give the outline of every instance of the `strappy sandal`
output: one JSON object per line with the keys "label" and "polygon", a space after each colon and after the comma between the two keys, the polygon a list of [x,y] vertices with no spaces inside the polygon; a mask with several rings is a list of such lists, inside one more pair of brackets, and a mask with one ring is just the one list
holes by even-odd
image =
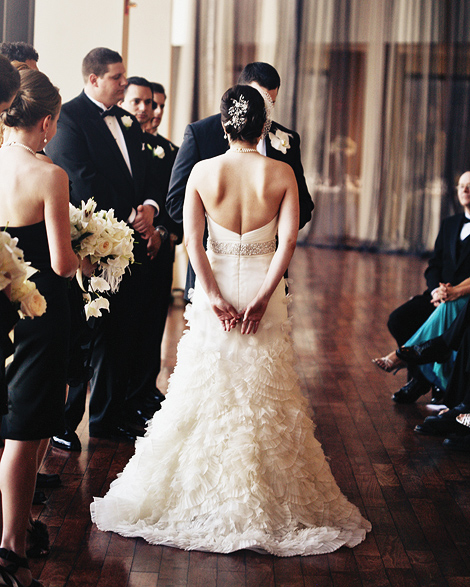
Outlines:
{"label": "strappy sandal", "polygon": [[406,363],[397,356],[395,352],[393,352],[386,356],[380,358],[376,358],[371,361],[379,368],[387,373],[393,372],[394,375],[400,370],[406,366]]}
{"label": "strappy sandal", "polygon": [[19,557],[17,554],[4,548],[0,548],[0,557],[10,563],[6,566],[0,566],[0,586],[5,587],[45,587],[39,581],[32,579],[31,583],[27,586],[23,585],[15,576],[19,568],[26,569],[30,569],[26,558]]}
{"label": "strappy sandal", "polygon": [[50,553],[49,535],[47,527],[44,523],[38,520],[34,520],[30,519],[30,526],[27,530],[27,547],[26,554],[28,558],[41,558],[46,556]]}

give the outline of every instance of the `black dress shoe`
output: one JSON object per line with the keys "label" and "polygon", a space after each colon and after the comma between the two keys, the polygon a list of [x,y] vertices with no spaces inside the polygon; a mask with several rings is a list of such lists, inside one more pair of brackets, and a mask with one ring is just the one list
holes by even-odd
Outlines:
{"label": "black dress shoe", "polygon": [[36,488],[56,488],[61,486],[61,480],[59,474],[49,474],[37,473]]}
{"label": "black dress shoe", "polygon": [[434,416],[430,416],[425,419],[422,424],[416,426],[414,430],[418,433],[424,435],[441,436],[445,436],[450,433],[457,432],[461,429],[465,431],[465,427],[460,424],[456,421],[456,418],[459,414],[468,412],[468,408],[462,404],[459,405],[449,410],[444,411]]}
{"label": "black dress shoe", "polygon": [[81,452],[81,444],[77,434],[73,431],[67,428],[64,434],[60,436],[55,436],[51,439],[51,443],[53,447],[63,450],[70,451]]}
{"label": "black dress shoe", "polygon": [[413,365],[420,365],[437,362],[438,363],[444,363],[450,358],[452,351],[445,343],[441,336],[440,336],[424,342],[424,343],[407,347],[400,347],[396,352],[397,356],[404,361]]}
{"label": "black dress shoe", "polygon": [[463,452],[470,452],[470,434],[463,435],[454,433],[450,435],[443,442],[443,447],[453,450]]}
{"label": "black dress shoe", "polygon": [[427,381],[423,379],[412,378],[399,390],[393,394],[392,398],[396,403],[405,404],[409,404],[413,403],[420,397],[425,394],[429,391],[430,385]]}

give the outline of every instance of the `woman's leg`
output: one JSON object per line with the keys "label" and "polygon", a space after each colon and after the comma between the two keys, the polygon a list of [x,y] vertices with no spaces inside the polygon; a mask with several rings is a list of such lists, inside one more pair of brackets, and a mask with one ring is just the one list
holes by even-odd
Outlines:
{"label": "woman's leg", "polygon": [[[22,441],[7,439],[0,462],[0,489],[2,500],[2,532],[1,547],[12,551],[20,557],[26,557],[26,534],[31,510],[32,500],[36,482],[38,459],[39,440],[29,441]],[[16,575],[19,580],[27,586],[31,580],[31,572],[27,569],[19,569]],[[0,564],[6,565],[6,561],[0,558]]]}

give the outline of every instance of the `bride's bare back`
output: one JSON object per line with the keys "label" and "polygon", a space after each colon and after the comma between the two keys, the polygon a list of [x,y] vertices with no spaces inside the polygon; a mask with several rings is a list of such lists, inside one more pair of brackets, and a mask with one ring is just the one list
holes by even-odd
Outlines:
{"label": "bride's bare back", "polygon": [[289,165],[263,156],[256,152],[242,153],[230,150],[223,155],[199,163],[194,167],[188,186],[197,192],[208,215],[219,224],[236,233],[243,234],[264,226],[278,213],[284,197],[288,192],[297,192],[297,187],[294,174]]}

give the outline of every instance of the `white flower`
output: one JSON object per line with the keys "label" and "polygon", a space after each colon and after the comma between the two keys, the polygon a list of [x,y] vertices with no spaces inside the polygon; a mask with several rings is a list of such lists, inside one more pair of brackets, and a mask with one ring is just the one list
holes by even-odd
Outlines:
{"label": "white flower", "polygon": [[[133,231],[124,221],[120,221],[115,218],[113,209],[96,211],[96,203],[91,198],[86,204],[82,202],[80,211],[70,205],[70,213],[71,233],[75,252],[82,258],[89,257],[90,261],[98,264],[97,275],[90,280],[89,291],[91,295],[84,292],[86,317],[101,316],[101,309],[109,310],[109,301],[99,296],[96,292],[109,291],[114,294],[118,289],[123,276],[129,264],[134,262],[133,249],[134,242]],[[82,290],[85,288],[76,275]]]}
{"label": "white flower", "polygon": [[102,297],[98,297],[93,300],[89,302],[85,305],[85,309],[86,319],[88,320],[91,316],[96,317],[102,317],[101,310],[105,310],[109,311],[109,300]]}
{"label": "white flower", "polygon": [[37,271],[24,260],[23,251],[17,247],[18,239],[10,236],[6,231],[0,232],[0,290],[4,289],[7,285],[11,285],[10,299],[13,303],[18,304],[20,316],[23,318],[26,316],[33,317],[42,315],[46,309],[46,302],[44,298],[37,289],[35,283],[29,281],[29,277]]}
{"label": "white flower", "polygon": [[165,152],[162,146],[158,145],[157,147],[153,149],[153,155],[161,159],[165,157]]}
{"label": "white flower", "polygon": [[293,136],[278,129],[277,129],[275,134],[269,131],[269,137],[273,148],[280,151],[285,155],[287,151],[290,147],[289,138]]}
{"label": "white flower", "polygon": [[104,279],[100,277],[93,276],[90,280],[90,284],[89,286],[91,291],[97,291],[101,292],[110,290],[110,286],[108,282]]}
{"label": "white flower", "polygon": [[41,316],[46,311],[47,305],[45,298],[42,296],[35,286],[34,288],[21,298],[21,312],[26,316],[33,318],[36,316]]}
{"label": "white flower", "polygon": [[129,128],[131,127],[133,123],[133,119],[129,116],[127,115],[125,115],[121,117],[121,121],[123,125],[127,128]]}

